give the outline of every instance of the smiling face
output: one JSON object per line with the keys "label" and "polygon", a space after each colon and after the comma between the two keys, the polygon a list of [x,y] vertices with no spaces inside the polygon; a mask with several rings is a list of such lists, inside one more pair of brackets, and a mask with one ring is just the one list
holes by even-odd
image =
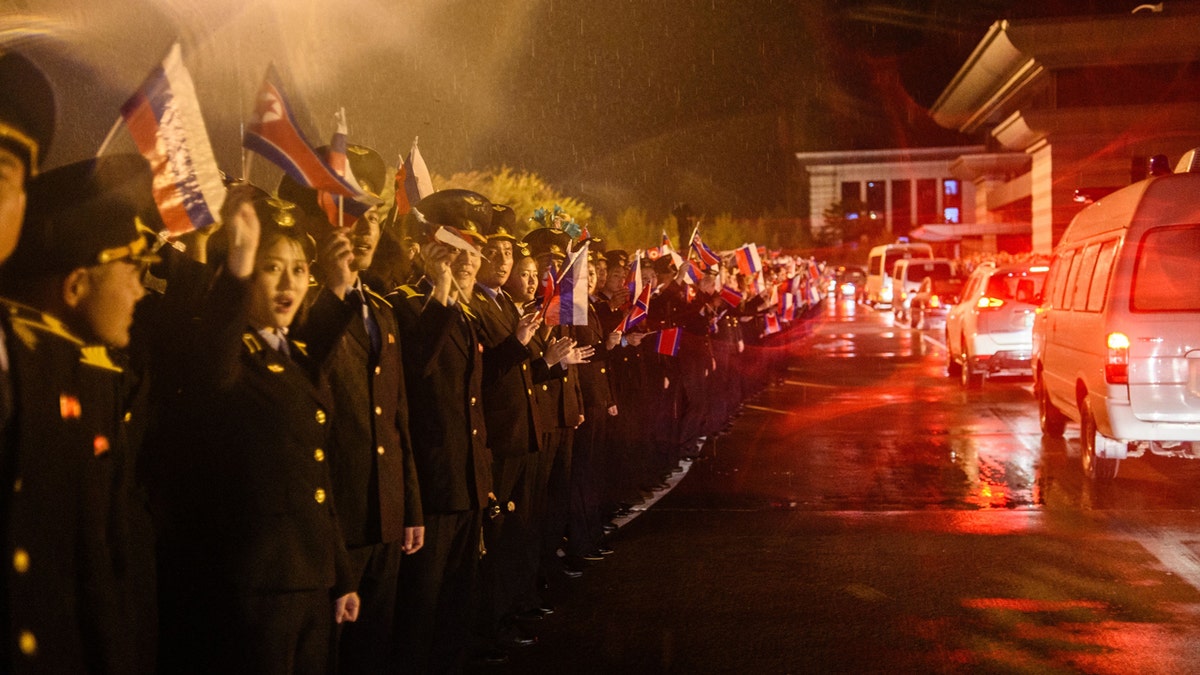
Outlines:
{"label": "smiling face", "polygon": [[475,285],[476,275],[480,266],[481,258],[480,253],[476,250],[469,251],[457,248],[451,263],[451,272],[461,292],[469,294],[470,290]]}
{"label": "smiling face", "polygon": [[294,318],[309,287],[309,263],[300,243],[284,236],[278,236],[267,245],[259,249],[252,280],[250,323],[256,329],[270,328],[277,329],[289,326]]}
{"label": "smiling face", "polygon": [[354,257],[351,263],[351,270],[355,272],[364,272],[371,266],[381,233],[382,207],[374,207],[361,216],[350,229],[348,233]]}

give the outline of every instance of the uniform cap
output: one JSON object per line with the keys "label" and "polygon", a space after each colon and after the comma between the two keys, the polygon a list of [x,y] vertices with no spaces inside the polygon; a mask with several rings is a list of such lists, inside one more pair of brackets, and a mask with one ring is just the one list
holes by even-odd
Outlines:
{"label": "uniform cap", "polygon": [[432,237],[438,226],[444,226],[453,228],[480,244],[486,243],[485,232],[492,227],[493,213],[492,202],[478,192],[462,189],[448,189],[434,192],[419,201],[412,210],[418,214],[416,229],[411,231],[420,232],[427,239]]}
{"label": "uniform cap", "polygon": [[24,158],[30,175],[36,175],[40,164],[48,152],[54,133],[56,108],[53,90],[45,74],[27,58],[16,52],[0,53],[0,131],[0,144],[13,150]]}
{"label": "uniform cap", "polygon": [[539,227],[527,233],[523,240],[528,246],[532,257],[550,256],[556,259],[565,260],[571,237],[561,230],[548,227]]}
{"label": "uniform cap", "polygon": [[503,239],[515,242],[517,238],[515,235],[516,215],[512,208],[506,205],[498,204],[493,204],[493,211],[491,223],[485,234],[489,240]]}
{"label": "uniform cap", "polygon": [[120,260],[151,262],[158,259],[148,252],[147,234],[152,236],[165,229],[153,199],[151,170],[145,159],[136,154],[115,154],[69,164],[41,174],[30,181],[25,222],[16,249],[6,266],[31,274],[59,273]]}
{"label": "uniform cap", "polygon": [[628,265],[630,258],[629,254],[625,250],[619,249],[615,249],[604,252],[604,257],[610,267],[620,267],[622,268]]}

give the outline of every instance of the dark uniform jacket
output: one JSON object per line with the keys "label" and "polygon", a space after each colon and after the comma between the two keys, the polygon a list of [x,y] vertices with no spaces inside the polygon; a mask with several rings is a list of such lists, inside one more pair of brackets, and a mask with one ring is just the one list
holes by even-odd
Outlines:
{"label": "dark uniform jacket", "polygon": [[445,306],[430,297],[431,285],[426,279],[416,286],[405,286],[389,297],[395,307],[400,329],[409,407],[410,433],[412,438],[424,513],[450,513],[481,509],[488,503],[488,494],[491,490],[491,455],[488,451],[481,392],[483,346],[478,337],[478,321],[468,307],[458,304]]}
{"label": "dark uniform jacket", "polygon": [[290,343],[290,357],[276,350],[246,325],[249,284],[223,275],[218,278],[176,366],[173,395],[160,412],[168,419],[160,427],[159,451],[164,452],[162,484],[168,491],[159,501],[167,508],[163,538],[173,568],[194,577],[196,584],[242,592],[297,591],[331,589],[336,597],[351,591],[348,556],[334,507],[332,485],[326,454],[331,406],[327,393],[317,386],[319,370],[352,315],[348,311],[332,318],[334,324],[314,334],[327,336],[325,344]]}
{"label": "dark uniform jacket", "polygon": [[520,316],[517,307],[505,291],[499,290],[495,299],[486,291],[476,286],[471,308],[479,316],[484,347],[483,358],[483,400],[489,447],[496,458],[515,457],[539,450],[541,434],[540,421],[534,411],[534,383],[531,369],[529,348],[518,340],[515,333]]}
{"label": "dark uniform jacket", "polygon": [[115,591],[109,571],[94,565],[106,557],[88,498],[94,494],[103,472],[82,419],[81,375],[81,343],[53,318],[6,300],[0,306],[8,368],[2,394],[4,434],[0,444],[0,509],[5,561],[0,572],[0,615],[6,620],[2,670],[7,673],[85,672],[90,668],[103,668],[93,612],[112,619],[111,608],[95,607],[92,602]]}
{"label": "dark uniform jacket", "polygon": [[606,410],[616,401],[609,375],[609,358],[615,358],[615,354],[606,348],[606,338],[608,334],[604,329],[594,302],[589,302],[587,325],[573,327],[572,335],[576,340],[578,346],[594,346],[595,353],[588,363],[577,365],[582,401],[589,414],[593,411]]}
{"label": "dark uniform jacket", "polygon": [[535,409],[540,419],[539,427],[544,431],[550,431],[556,428],[573,428],[578,425],[580,416],[585,412],[576,366],[565,366],[558,364],[551,368],[547,367],[543,358],[548,343],[551,338],[557,338],[562,332],[562,327],[554,327],[548,330],[544,325],[536,330],[529,344],[532,360],[535,401]]}
{"label": "dark uniform jacket", "polygon": [[[311,331],[330,322],[322,317],[349,309],[353,316],[333,351],[328,368],[328,380],[334,403],[328,456],[341,526],[349,547],[358,547],[403,540],[405,526],[420,526],[423,522],[416,469],[412,450],[398,328],[392,305],[365,286],[363,295],[352,289],[344,302],[323,288],[310,309],[307,322],[292,333],[300,340],[311,342],[321,337]],[[362,314],[362,297],[378,330],[378,345],[373,349]]]}

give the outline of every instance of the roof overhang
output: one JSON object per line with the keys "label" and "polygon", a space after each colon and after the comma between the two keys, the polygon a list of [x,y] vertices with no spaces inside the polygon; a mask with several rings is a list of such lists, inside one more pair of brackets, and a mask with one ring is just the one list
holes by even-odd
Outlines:
{"label": "roof overhang", "polygon": [[1032,233],[1031,223],[1018,223],[1002,222],[998,223],[935,224],[924,224],[909,232],[908,237],[927,242],[942,242],[959,241],[965,238],[992,235],[1028,235]]}

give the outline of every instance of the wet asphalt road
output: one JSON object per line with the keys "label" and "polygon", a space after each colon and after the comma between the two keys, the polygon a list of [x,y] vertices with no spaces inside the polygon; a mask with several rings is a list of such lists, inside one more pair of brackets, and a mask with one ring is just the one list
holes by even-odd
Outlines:
{"label": "wet asphalt road", "polygon": [[728,433],[712,441],[674,489],[612,536],[613,555],[587,569],[580,579],[556,580],[551,590],[556,613],[525,626],[540,639],[536,646],[514,649],[508,665],[471,668],[475,673],[1200,673],[1200,462],[1146,458],[1125,461],[1114,485],[1090,486],[1079,471],[1077,427],[1068,426],[1065,442],[1042,439],[1028,379],[990,380],[980,390],[966,391],[944,374],[945,353],[937,330],[919,331],[893,325],[890,314],[855,305],[830,303],[789,341],[782,380],[748,402]]}

